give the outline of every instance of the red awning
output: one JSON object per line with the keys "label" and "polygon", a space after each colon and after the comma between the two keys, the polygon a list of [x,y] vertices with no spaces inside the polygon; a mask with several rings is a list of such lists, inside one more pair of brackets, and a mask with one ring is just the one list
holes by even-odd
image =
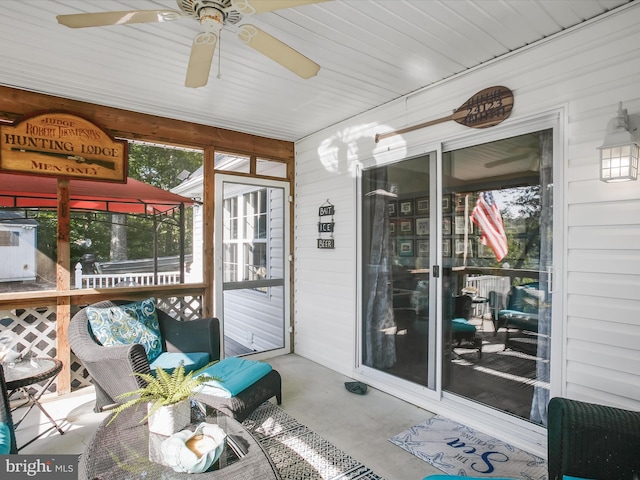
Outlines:
{"label": "red awning", "polygon": [[[115,213],[146,214],[165,213],[177,208],[180,204],[193,205],[193,200],[144,183],[129,177],[126,184],[90,181],[75,179],[69,180],[70,190],[70,209],[102,211]],[[0,173],[0,207],[17,208],[57,208],[57,180],[53,178]]]}

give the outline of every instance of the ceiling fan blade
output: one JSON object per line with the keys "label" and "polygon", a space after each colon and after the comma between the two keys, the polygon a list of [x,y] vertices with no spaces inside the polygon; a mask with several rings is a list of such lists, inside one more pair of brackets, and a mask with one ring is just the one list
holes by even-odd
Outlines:
{"label": "ceiling fan blade", "polygon": [[249,46],[290,70],[294,73],[305,79],[311,78],[317,74],[320,68],[319,65],[279,40],[255,26],[251,25],[243,25],[238,32],[238,37]]}
{"label": "ceiling fan blade", "polygon": [[185,82],[185,86],[193,88],[203,87],[207,84],[210,72],[213,57],[218,39],[218,35],[213,32],[201,32],[193,40]]}
{"label": "ceiling fan blade", "polygon": [[102,26],[141,23],[150,23],[176,20],[186,15],[180,12],[172,10],[139,10],[137,11],[119,11],[90,13],[59,15],[56,17],[59,23],[71,28],[78,28]]}
{"label": "ceiling fan blade", "polygon": [[270,11],[286,8],[292,8],[305,5],[324,2],[330,0],[236,0],[234,3],[234,9],[245,15],[257,14]]}

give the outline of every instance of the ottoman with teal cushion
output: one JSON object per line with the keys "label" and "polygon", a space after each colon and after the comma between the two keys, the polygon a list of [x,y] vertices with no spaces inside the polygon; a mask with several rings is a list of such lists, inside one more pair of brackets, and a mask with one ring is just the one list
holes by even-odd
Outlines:
{"label": "ottoman with teal cushion", "polygon": [[260,405],[274,396],[279,406],[282,400],[280,374],[267,363],[243,359],[236,357],[227,357],[201,373],[220,378],[222,382],[207,382],[194,397],[195,400],[202,402],[241,422],[245,419]]}
{"label": "ottoman with teal cushion", "polygon": [[461,347],[465,343],[469,344],[471,348],[478,349],[478,357],[481,358],[482,354],[482,340],[477,333],[477,328],[464,318],[455,318],[451,320],[452,324],[452,337],[454,344]]}

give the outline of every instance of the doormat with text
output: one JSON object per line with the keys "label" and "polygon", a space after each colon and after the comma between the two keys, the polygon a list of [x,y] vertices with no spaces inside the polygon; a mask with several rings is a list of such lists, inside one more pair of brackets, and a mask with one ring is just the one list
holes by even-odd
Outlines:
{"label": "doormat with text", "polygon": [[391,438],[392,443],[450,475],[468,476],[483,478],[501,477],[532,480],[548,480],[547,463],[543,458],[521,450],[495,438],[436,414],[430,419],[406,430]]}

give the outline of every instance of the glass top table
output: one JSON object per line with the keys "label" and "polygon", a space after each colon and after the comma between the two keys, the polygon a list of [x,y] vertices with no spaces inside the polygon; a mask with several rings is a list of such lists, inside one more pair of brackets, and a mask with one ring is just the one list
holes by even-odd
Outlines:
{"label": "glass top table", "polygon": [[[79,473],[79,480],[180,479],[214,479],[237,480],[282,480],[271,459],[260,445],[240,423],[208,406],[201,404],[199,409],[195,404],[192,408],[192,422],[188,429],[193,431],[198,424],[202,422],[217,424],[227,433],[228,442],[219,460],[207,471],[199,474],[179,473],[169,467],[149,460],[150,433],[146,422],[140,423],[146,413],[146,408],[130,408],[122,412],[110,423],[111,415],[102,422],[80,458]],[[157,444],[158,440],[156,435],[150,442]]]}
{"label": "glass top table", "polygon": [[[52,427],[48,430],[55,428],[62,435],[64,431],[45,409],[39,401],[41,397],[48,389],[62,369],[63,363],[55,358],[39,357],[29,357],[13,362],[2,362],[7,388],[10,397],[17,392],[21,392],[26,398],[25,402],[12,408],[12,412],[22,407],[28,407],[20,419],[12,421],[16,430],[28,414],[34,407],[38,407],[51,423]],[[34,393],[26,387],[45,381],[47,382],[39,392]],[[38,438],[45,434],[49,430],[42,432],[18,447],[18,451],[30,444]]]}

